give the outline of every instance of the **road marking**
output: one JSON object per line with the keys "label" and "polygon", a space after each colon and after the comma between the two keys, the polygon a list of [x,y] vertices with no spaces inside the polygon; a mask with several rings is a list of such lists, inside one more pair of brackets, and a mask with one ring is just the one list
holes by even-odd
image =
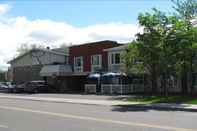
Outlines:
{"label": "road marking", "polygon": [[[197,130],[191,129],[182,128],[167,126],[156,125],[141,123],[132,122],[118,121],[109,119],[99,118],[83,116],[72,115],[68,114],[60,113],[51,112],[38,110],[34,110],[25,108],[14,107],[6,106],[0,106],[0,109],[10,110],[17,111],[27,112],[41,114],[54,116],[66,118],[70,118],[83,120],[87,120],[99,122],[108,123],[124,125],[129,126],[137,126],[142,127],[155,128],[168,130],[181,131],[195,131]],[[1,127],[5,127],[7,126],[3,126]]]}
{"label": "road marking", "polygon": [[0,125],[0,128],[8,128],[8,126],[4,125]]}

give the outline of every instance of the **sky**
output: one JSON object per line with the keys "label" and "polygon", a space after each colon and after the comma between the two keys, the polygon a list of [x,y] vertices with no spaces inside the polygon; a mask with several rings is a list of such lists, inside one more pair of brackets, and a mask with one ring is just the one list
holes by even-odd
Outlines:
{"label": "sky", "polygon": [[171,0],[55,0],[57,1],[49,0],[0,0],[0,5],[0,69],[5,71],[8,67],[10,65],[6,63],[17,55],[16,51],[22,43],[32,44],[36,44],[46,46],[53,48],[58,47],[63,44],[69,45],[72,44],[81,44],[87,42],[103,40],[112,40],[124,43],[131,41],[135,38],[135,34],[141,32],[142,28],[138,24],[137,18],[139,13],[143,13],[149,11],[154,7],[168,13],[172,11],[172,4]]}

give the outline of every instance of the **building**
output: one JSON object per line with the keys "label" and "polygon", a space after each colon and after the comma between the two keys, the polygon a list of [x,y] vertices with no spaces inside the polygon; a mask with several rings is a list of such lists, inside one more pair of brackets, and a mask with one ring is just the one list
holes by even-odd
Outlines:
{"label": "building", "polygon": [[106,52],[108,56],[108,71],[113,72],[122,72],[124,69],[123,70],[124,66],[122,60],[121,54],[122,56],[122,54],[126,49],[128,45],[129,44],[125,44],[120,46],[107,49],[104,49],[104,52]]}
{"label": "building", "polygon": [[55,86],[58,92],[84,92],[84,86],[86,79],[87,75],[92,72],[102,72],[108,70],[108,53],[103,50],[110,48],[116,47],[121,45],[114,41],[105,40],[107,41],[100,41],[82,44],[69,47],[69,54],[66,54],[62,48],[52,49],[53,50],[47,49],[33,49],[26,53],[10,61],[9,63],[11,66],[9,69],[9,75],[11,79],[14,83],[20,83],[33,80],[40,80],[44,79],[50,84]]}
{"label": "building", "polygon": [[95,42],[83,44],[81,45],[73,46],[69,48],[69,62],[71,65],[73,69],[74,73],[79,74],[84,73],[86,74],[92,72],[103,71],[107,71],[108,67],[108,53],[103,50],[119,46],[121,45],[114,41],[98,41],[100,42]]}
{"label": "building", "polygon": [[79,45],[71,46],[69,49],[69,63],[72,68],[73,72],[74,73],[67,75],[69,76],[64,77],[64,81],[68,82],[69,84],[66,85],[71,89],[72,86],[72,92],[73,91],[84,92],[84,85],[86,81],[87,75],[93,72],[100,72],[107,71],[108,67],[108,53],[103,50],[106,49],[119,46],[121,45],[114,41],[105,40],[107,41],[102,41],[87,43]]}
{"label": "building", "polygon": [[68,64],[68,54],[63,53],[61,52],[55,51],[48,49],[32,49],[24,54],[19,56],[12,60],[8,62],[11,65],[9,69],[9,74],[10,80],[14,82],[15,83],[20,83],[33,80],[39,80],[44,79],[42,78],[44,77],[40,76],[40,72],[43,67],[47,65],[62,64]]}

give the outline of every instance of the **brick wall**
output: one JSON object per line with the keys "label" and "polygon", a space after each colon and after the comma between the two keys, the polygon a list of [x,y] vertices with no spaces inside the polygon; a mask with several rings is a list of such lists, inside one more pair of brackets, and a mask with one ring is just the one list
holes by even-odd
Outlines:
{"label": "brick wall", "polygon": [[104,52],[103,49],[111,48],[114,47],[119,46],[121,45],[116,42],[112,41],[101,41],[97,42],[91,43],[75,46],[73,46],[69,48],[69,62],[72,66],[73,68],[74,64],[74,57],[84,56],[83,57],[83,66],[84,72],[90,72],[91,70],[91,55],[100,54],[102,55],[102,67],[103,69],[107,69],[108,61],[108,59],[107,52]]}

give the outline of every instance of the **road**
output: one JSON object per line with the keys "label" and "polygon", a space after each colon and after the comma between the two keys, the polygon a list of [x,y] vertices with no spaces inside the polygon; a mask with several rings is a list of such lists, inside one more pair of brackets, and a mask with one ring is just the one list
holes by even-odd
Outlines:
{"label": "road", "polygon": [[9,99],[0,99],[0,131],[175,131],[197,131],[197,123],[196,125],[197,117],[197,113],[195,112],[179,111],[167,110],[153,110],[142,108],[138,108],[119,106],[108,106],[88,105],[65,103],[44,102],[38,101],[19,100]]}

